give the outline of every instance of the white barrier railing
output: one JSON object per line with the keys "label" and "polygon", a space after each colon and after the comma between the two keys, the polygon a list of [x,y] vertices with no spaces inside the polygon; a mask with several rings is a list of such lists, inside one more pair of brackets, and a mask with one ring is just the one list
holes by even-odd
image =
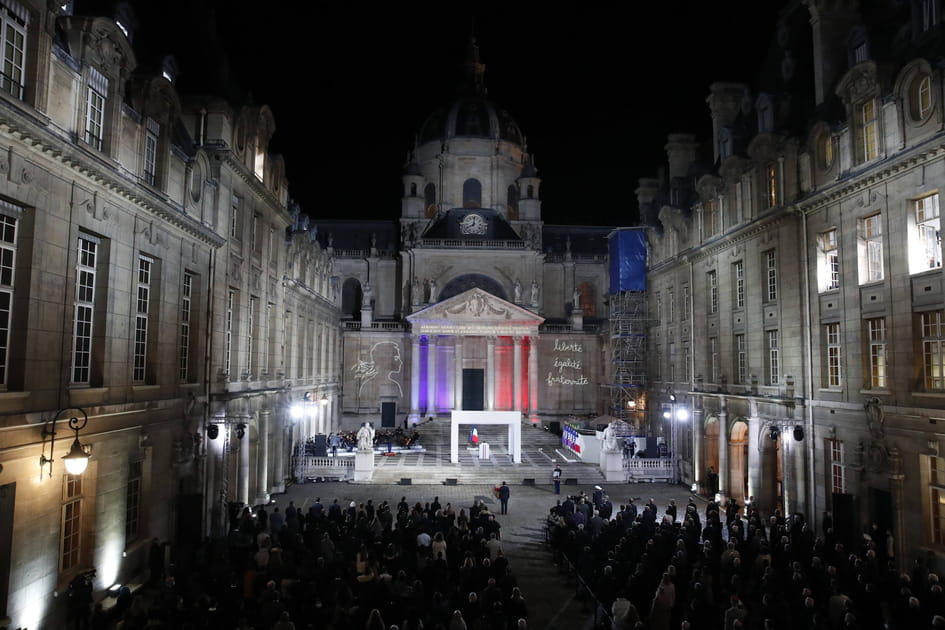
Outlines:
{"label": "white barrier railing", "polygon": [[343,479],[349,479],[353,477],[354,463],[354,458],[304,456],[296,457],[295,468],[298,482],[311,478],[328,477]]}
{"label": "white barrier railing", "polygon": [[673,476],[673,458],[625,458],[623,462],[624,470],[626,474],[627,480],[631,482],[648,480],[650,481],[663,480],[670,481]]}

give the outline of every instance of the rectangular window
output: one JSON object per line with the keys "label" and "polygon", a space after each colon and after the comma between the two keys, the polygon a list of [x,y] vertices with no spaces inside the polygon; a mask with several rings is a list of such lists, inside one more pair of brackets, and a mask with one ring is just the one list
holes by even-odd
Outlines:
{"label": "rectangular window", "polygon": [[233,195],[231,199],[230,231],[230,237],[238,239],[240,237],[239,218],[240,200],[238,196]]}
{"label": "rectangular window", "polygon": [[146,118],[144,164],[143,175],[146,182],[151,185],[155,185],[158,141],[160,130],[160,125],[151,118]]}
{"label": "rectangular window", "polygon": [[778,300],[777,267],[775,250],[768,250],[764,252],[766,275],[766,298],[769,302]]}
{"label": "rectangular window", "polygon": [[861,104],[862,130],[862,139],[863,161],[869,161],[875,159],[878,153],[878,120],[875,99],[870,99]]}
{"label": "rectangular window", "polygon": [[912,254],[915,258],[910,260],[910,272],[915,273],[942,267],[942,252],[940,230],[939,199],[938,193],[912,200],[914,214],[916,243],[916,247],[912,248]]}
{"label": "rectangular window", "polygon": [[923,364],[926,390],[945,390],[945,310],[937,310],[921,314]]}
{"label": "rectangular window", "polygon": [[819,281],[821,292],[838,289],[840,284],[838,240],[838,233],[837,229],[831,229],[820,234],[819,239],[819,245],[820,249],[819,258]]}
{"label": "rectangular window", "polygon": [[874,389],[881,389],[887,386],[886,336],[885,318],[880,317],[866,320],[868,333],[870,387]]}
{"label": "rectangular window", "polygon": [[273,322],[272,318],[275,311],[273,303],[267,303],[265,321],[266,330],[263,337],[266,341],[263,356],[263,373],[267,375],[270,374],[271,366],[271,358],[273,349],[275,344],[275,340],[273,334]]}
{"label": "rectangular window", "polygon": [[232,290],[228,292],[225,316],[224,364],[224,369],[228,375],[232,375],[232,348],[235,322],[234,319],[235,315],[234,310],[236,306],[236,292]]}
{"label": "rectangular window", "polygon": [[89,384],[92,355],[93,327],[94,323],[96,283],[96,269],[99,241],[87,236],[80,236],[78,240],[78,254],[74,311],[73,343],[72,384]]}
{"label": "rectangular window", "polygon": [[655,360],[652,365],[654,370],[654,379],[659,382],[662,378],[662,347],[660,344],[656,344],[654,348]]}
{"label": "rectangular window", "polygon": [[683,381],[688,383],[691,379],[691,374],[690,370],[691,364],[691,351],[688,343],[683,343]]}
{"label": "rectangular window", "polygon": [[778,206],[777,170],[774,163],[769,163],[766,167],[766,200],[768,208]]}
{"label": "rectangular window", "polygon": [[682,311],[680,319],[684,321],[688,319],[688,315],[691,309],[691,301],[690,288],[688,284],[682,286],[683,292],[683,304]]}
{"label": "rectangular window", "polygon": [[668,322],[673,323],[675,320],[675,307],[674,292],[671,288],[668,292],[667,309],[668,307]]}
{"label": "rectangular window", "polygon": [[675,382],[675,343],[671,341],[668,345],[668,372],[669,382]]}
{"label": "rectangular window", "polygon": [[735,334],[735,365],[736,383],[741,384],[747,384],[747,349],[746,336],[743,334]]}
{"label": "rectangular window", "polygon": [[715,337],[710,337],[709,340],[710,372],[710,382],[715,383],[719,383],[719,356],[718,339]]}
{"label": "rectangular window", "polygon": [[10,334],[12,325],[13,301],[15,273],[15,264],[17,241],[17,219],[0,213],[0,387],[7,385],[7,375],[9,363]]}
{"label": "rectangular window", "polygon": [[655,301],[655,319],[657,324],[661,323],[662,317],[662,301],[660,292],[656,292],[654,297]]}
{"label": "rectangular window", "polygon": [[28,19],[28,11],[18,2],[12,2],[8,1],[0,3],[0,26],[2,37],[2,75],[0,75],[0,89],[18,99],[22,100],[24,95],[26,46]]}
{"label": "rectangular window", "polygon": [[855,45],[854,50],[854,63],[858,64],[863,62],[868,59],[868,51],[866,41],[859,43]]}
{"label": "rectangular window", "polygon": [[89,80],[87,88],[87,104],[85,134],[85,142],[98,150],[103,150],[104,117],[108,88],[108,79],[94,68],[89,67]]}
{"label": "rectangular window", "polygon": [[704,221],[704,234],[706,238],[712,237],[720,232],[718,202],[714,198],[705,202],[703,207]]}
{"label": "rectangular window", "polygon": [[190,377],[191,337],[191,325],[192,303],[194,287],[194,274],[184,272],[181,294],[180,323],[179,358],[179,381],[185,383],[189,381]]}
{"label": "rectangular window", "polygon": [[142,484],[142,461],[130,462],[129,468],[128,479],[126,491],[126,501],[125,546],[139,537],[139,530]]}
{"label": "rectangular window", "polygon": [[133,381],[138,384],[145,383],[147,374],[149,320],[151,300],[151,274],[154,261],[149,257],[142,255],[138,258],[136,310],[133,367]]}
{"label": "rectangular window", "polygon": [[259,220],[260,216],[257,214],[253,214],[251,225],[250,244],[253,253],[259,253],[259,243],[257,243],[258,227]]}
{"label": "rectangular window", "polygon": [[830,323],[825,325],[824,330],[826,347],[827,373],[827,387],[841,387],[841,349],[840,323]]}
{"label": "rectangular window", "polygon": [[779,348],[778,339],[778,330],[766,331],[767,347],[767,385],[778,385],[780,381]]}
{"label": "rectangular window", "polygon": [[934,456],[929,456],[929,477],[930,507],[932,544],[945,544],[945,458]]}
{"label": "rectangular window", "polygon": [[253,374],[256,367],[256,362],[253,355],[254,353],[253,340],[255,333],[254,325],[257,320],[258,298],[250,296],[250,300],[249,309],[247,314],[246,341],[246,354],[247,374]]}
{"label": "rectangular window", "polygon": [[744,308],[745,304],[745,286],[744,263],[743,261],[738,261],[733,264],[733,276],[734,280],[733,287],[734,292],[733,299],[735,307],[739,309]]}
{"label": "rectangular window", "polygon": [[831,470],[831,490],[833,494],[842,494],[846,493],[842,441],[835,439],[827,440],[829,451]]}
{"label": "rectangular window", "polygon": [[884,280],[884,263],[882,217],[881,213],[859,219],[859,234],[860,284]]}
{"label": "rectangular window", "polygon": [[63,502],[62,506],[60,572],[67,572],[79,566],[81,558],[82,480],[81,476],[75,476],[66,474],[64,478]]}
{"label": "rectangular window", "polygon": [[707,280],[708,302],[707,309],[709,313],[717,313],[719,308],[718,289],[718,280],[716,270],[707,272]]}

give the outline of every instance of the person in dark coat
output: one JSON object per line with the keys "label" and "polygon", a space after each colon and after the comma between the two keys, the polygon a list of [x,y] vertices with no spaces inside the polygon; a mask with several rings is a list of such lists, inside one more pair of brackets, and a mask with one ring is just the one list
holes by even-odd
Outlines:
{"label": "person in dark coat", "polygon": [[510,496],[510,488],[504,480],[500,486],[499,493],[499,497],[501,505],[501,514],[507,514],[508,507],[508,503]]}

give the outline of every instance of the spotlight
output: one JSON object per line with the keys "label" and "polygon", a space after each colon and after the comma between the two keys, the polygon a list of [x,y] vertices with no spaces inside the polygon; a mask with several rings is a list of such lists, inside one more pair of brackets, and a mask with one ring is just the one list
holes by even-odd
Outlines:
{"label": "spotlight", "polygon": [[795,440],[799,442],[803,440],[805,434],[802,425],[796,425],[793,430],[793,435]]}
{"label": "spotlight", "polygon": [[245,436],[246,426],[243,422],[236,425],[236,433],[238,439],[243,439]]}
{"label": "spotlight", "polygon": [[207,428],[207,435],[209,439],[214,440],[218,438],[219,432],[219,426],[216,424],[209,424]]}
{"label": "spotlight", "polygon": [[769,436],[771,440],[776,441],[780,438],[780,431],[777,427],[773,426],[769,430]]}

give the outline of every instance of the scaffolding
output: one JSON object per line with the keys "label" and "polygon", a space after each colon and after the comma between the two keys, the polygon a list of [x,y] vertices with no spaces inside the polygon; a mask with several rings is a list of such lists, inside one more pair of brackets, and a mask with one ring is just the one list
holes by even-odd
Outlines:
{"label": "scaffolding", "polygon": [[610,415],[624,421],[636,430],[641,430],[645,416],[647,300],[645,291],[620,291],[610,295],[610,348],[612,371],[612,382],[609,387],[611,393],[610,400]]}

